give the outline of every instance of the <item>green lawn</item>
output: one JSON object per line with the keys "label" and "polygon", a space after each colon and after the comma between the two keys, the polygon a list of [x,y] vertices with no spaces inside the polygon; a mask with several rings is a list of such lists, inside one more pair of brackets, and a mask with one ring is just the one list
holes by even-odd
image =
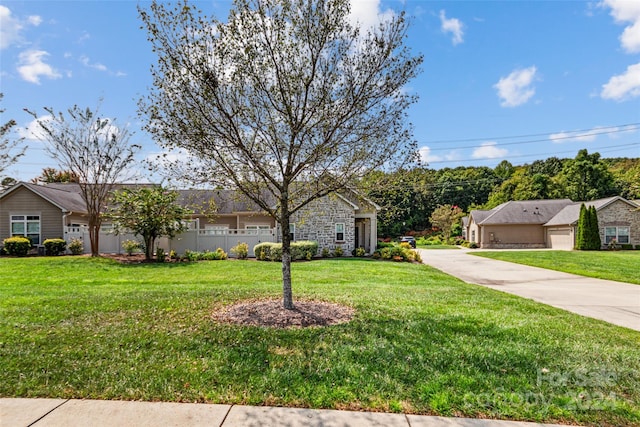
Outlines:
{"label": "green lawn", "polygon": [[249,261],[220,261],[185,264],[154,264],[123,266],[109,260],[82,257],[0,259],[0,396],[202,402],[393,411],[454,416],[487,417],[549,422],[570,422],[588,425],[640,425],[640,333],[460,281],[423,265],[354,259],[323,260],[293,264],[294,296],[342,303],[356,307],[357,313],[351,323],[321,328],[281,330],[216,324],[210,314],[219,307],[242,299],[280,296],[280,264]]}
{"label": "green lawn", "polygon": [[443,245],[418,245],[417,247],[421,249],[459,249],[459,247],[454,245],[447,245],[441,244]]}
{"label": "green lawn", "polygon": [[470,252],[474,255],[560,271],[584,276],[630,283],[640,284],[640,251],[504,251],[486,252]]}

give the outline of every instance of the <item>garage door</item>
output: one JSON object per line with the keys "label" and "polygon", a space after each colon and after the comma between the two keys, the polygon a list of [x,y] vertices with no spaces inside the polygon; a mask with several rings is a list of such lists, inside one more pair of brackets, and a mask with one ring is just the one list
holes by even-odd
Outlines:
{"label": "garage door", "polygon": [[549,247],[554,249],[565,250],[572,250],[574,245],[570,227],[565,229],[547,229],[547,242]]}

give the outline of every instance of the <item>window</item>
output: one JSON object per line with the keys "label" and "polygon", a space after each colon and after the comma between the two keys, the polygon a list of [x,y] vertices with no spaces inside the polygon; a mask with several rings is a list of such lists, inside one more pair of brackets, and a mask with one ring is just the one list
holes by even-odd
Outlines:
{"label": "window", "polygon": [[32,245],[40,245],[40,215],[11,215],[11,236],[23,236],[31,240]]}
{"label": "window", "polygon": [[630,227],[626,226],[620,226],[618,227],[605,227],[605,244],[609,244],[614,238],[618,244],[628,244],[630,241]]}
{"label": "window", "polygon": [[290,240],[291,242],[295,241],[295,224],[290,224],[289,227],[290,236]]}
{"label": "window", "polygon": [[335,240],[339,242],[341,242],[345,240],[344,236],[344,232],[345,224],[343,223],[336,223],[335,226]]}

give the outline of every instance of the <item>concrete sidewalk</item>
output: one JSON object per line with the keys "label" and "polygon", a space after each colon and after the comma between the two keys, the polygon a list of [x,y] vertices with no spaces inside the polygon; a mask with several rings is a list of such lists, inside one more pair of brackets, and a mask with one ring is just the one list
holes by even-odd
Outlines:
{"label": "concrete sidewalk", "polygon": [[293,427],[363,427],[367,426],[396,427],[525,427],[561,426],[555,425],[509,421],[487,420],[380,413],[272,407],[260,407],[229,405],[148,402],[83,400],[49,399],[13,399],[1,398],[0,403],[0,427],[128,427],[155,427],[159,426],[192,427],[206,426],[241,427],[261,426],[276,427],[282,426]]}
{"label": "concrete sidewalk", "polygon": [[419,250],[424,263],[469,283],[476,284],[527,298],[582,315],[606,321],[613,324],[640,331],[640,285],[631,284],[585,277],[576,275],[471,255],[482,250]]}

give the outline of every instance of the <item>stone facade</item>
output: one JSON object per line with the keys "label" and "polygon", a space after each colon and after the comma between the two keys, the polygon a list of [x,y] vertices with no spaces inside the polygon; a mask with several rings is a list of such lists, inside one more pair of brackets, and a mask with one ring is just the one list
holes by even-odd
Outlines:
{"label": "stone facade", "polygon": [[633,245],[640,245],[640,210],[621,200],[616,200],[615,202],[602,208],[597,211],[601,242],[605,247],[605,227],[610,226],[622,226],[630,228],[630,243]]}
{"label": "stone facade", "polygon": [[[350,256],[355,246],[355,207],[337,195],[330,195],[313,201],[302,210],[295,214],[290,222],[295,224],[295,240],[306,240],[317,241],[319,246],[319,254],[325,248],[332,251],[337,247],[342,247],[345,256]],[[344,240],[340,241],[336,240],[336,224],[344,224]]]}

